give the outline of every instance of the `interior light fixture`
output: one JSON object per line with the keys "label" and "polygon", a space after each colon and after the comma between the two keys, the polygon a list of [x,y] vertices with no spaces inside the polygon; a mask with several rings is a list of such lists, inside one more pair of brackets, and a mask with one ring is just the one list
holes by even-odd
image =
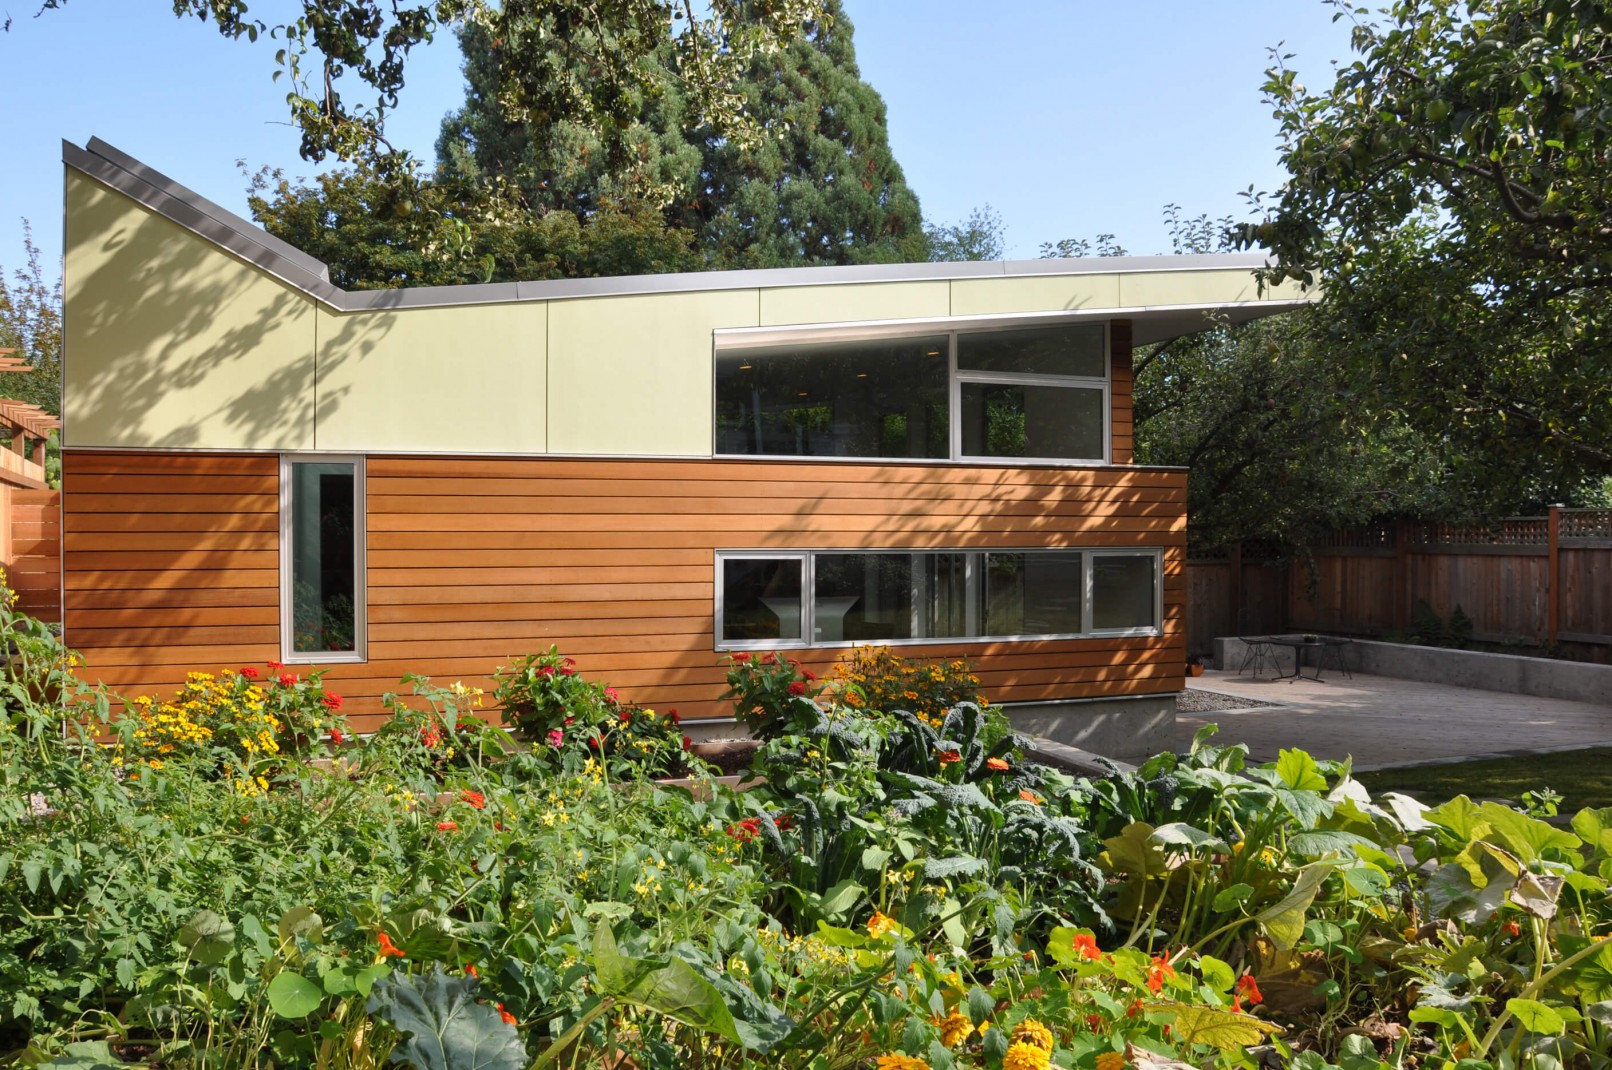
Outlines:
{"label": "interior light fixture", "polygon": [[940,355],[940,351],[935,350],[933,351],[928,351],[926,355],[931,356],[936,356]]}
{"label": "interior light fixture", "polygon": [[868,377],[868,373],[858,373],[856,377],[860,379],[864,379]]}
{"label": "interior light fixture", "polygon": [[798,397],[806,397],[810,394],[806,391],[802,391],[798,393]]}
{"label": "interior light fixture", "polygon": [[748,363],[739,365],[739,370],[743,371],[752,370],[754,365]]}

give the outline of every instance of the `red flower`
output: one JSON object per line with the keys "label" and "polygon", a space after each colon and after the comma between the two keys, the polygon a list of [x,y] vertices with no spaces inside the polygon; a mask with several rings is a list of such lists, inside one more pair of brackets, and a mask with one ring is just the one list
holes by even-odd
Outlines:
{"label": "red flower", "polygon": [[421,740],[425,747],[434,749],[441,744],[441,735],[435,724],[429,724],[422,727],[420,731]]}
{"label": "red flower", "polygon": [[680,724],[680,716],[675,708],[674,708],[669,711],[669,717],[673,725]]}
{"label": "red flower", "polygon": [[575,670],[568,667],[561,667],[558,671],[559,675],[566,676],[575,675]]}
{"label": "red flower", "polygon": [[781,830],[790,830],[793,826],[792,818],[787,814],[782,814],[775,822],[776,827]]}
{"label": "red flower", "polygon": [[818,676],[809,670],[802,670],[801,675],[808,681],[814,681],[818,679]]}
{"label": "red flower", "polygon": [[564,667],[570,668],[574,667],[576,663],[574,659],[570,657],[566,657],[562,659]]}
{"label": "red flower", "polygon": [[338,728],[333,727],[330,731],[329,735],[332,744],[338,746],[342,745],[345,741],[345,737],[342,731]]}
{"label": "red flower", "polygon": [[993,771],[1000,772],[1007,771],[1011,768],[1008,762],[1000,758],[993,757],[986,760],[986,764],[987,768]]}
{"label": "red flower", "polygon": [[466,964],[465,969],[466,975],[473,978],[479,977],[476,968],[474,964]]}
{"label": "red flower", "polygon": [[342,708],[343,702],[342,696],[336,693],[327,693],[323,699],[324,704],[331,710],[338,710]]}
{"label": "red flower", "polygon": [[761,822],[759,818],[749,817],[729,826],[726,831],[729,836],[742,843],[749,843],[760,834]]}
{"label": "red flower", "polygon": [[1506,936],[1513,938],[1518,938],[1521,934],[1520,924],[1514,919],[1505,922],[1502,928]]}
{"label": "red flower", "polygon": [[767,665],[773,665],[779,663],[776,655],[770,652],[762,654],[761,663]]}
{"label": "red flower", "polygon": [[617,691],[612,687],[606,687],[604,691],[604,696],[606,700],[612,703],[619,703],[619,697]]}
{"label": "red flower", "polygon": [[961,761],[962,757],[959,751],[946,749],[936,751],[937,759],[941,765],[952,764]]}
{"label": "red flower", "polygon": [[[546,734],[546,739],[549,745],[557,748],[561,746],[563,742],[564,736],[563,729],[550,729]],[[596,745],[595,741],[591,740],[589,741]]]}
{"label": "red flower", "polygon": [[1079,954],[1082,959],[1095,960],[1101,958],[1101,952],[1092,934],[1076,932],[1072,938],[1072,949]]}
{"label": "red flower", "polygon": [[[601,745],[601,741],[597,735],[593,735],[588,737],[588,744],[591,749],[599,749]],[[553,734],[551,731],[551,737]]]}
{"label": "red flower", "polygon": [[246,666],[239,669],[240,675],[248,679],[258,679],[260,675],[259,671],[254,666]]}
{"label": "red flower", "polygon": [[462,790],[459,794],[460,800],[465,802],[475,809],[480,810],[485,808],[486,802],[485,795],[479,792],[468,790]]}
{"label": "red flower", "polygon": [[1143,1003],[1141,999],[1137,999],[1132,1001],[1128,1006],[1126,1012],[1127,1017],[1134,1018],[1138,1016],[1142,1011],[1143,1007]]}
{"label": "red flower", "polygon": [[543,676],[550,676],[554,675],[555,670],[553,666],[545,665],[541,665],[537,670],[538,675]]}
{"label": "red flower", "polygon": [[692,744],[692,740],[689,736],[685,735],[682,738],[682,749],[686,751],[690,749]]}
{"label": "red flower", "polygon": [[266,663],[269,669],[276,672],[285,667],[282,663],[274,661],[270,661]]}
{"label": "red flower", "polygon": [[736,663],[748,663],[751,659],[751,654],[747,652],[737,652],[731,655],[731,660]]}
{"label": "red flower", "polygon": [[795,680],[790,683],[787,688],[789,695],[798,697],[804,696],[807,690],[807,686],[803,681]]}
{"label": "red flower", "polygon": [[1097,1014],[1086,1015],[1085,1022],[1089,1030],[1096,1031],[1103,1025],[1103,1019],[1101,1015]]}
{"label": "red flower", "polygon": [[297,674],[289,673],[283,673],[278,678],[278,682],[284,686],[292,686],[298,683],[298,678]]}
{"label": "red flower", "polygon": [[379,947],[379,952],[382,957],[405,957],[405,953],[396,947],[386,932],[378,930],[377,935]]}
{"label": "red flower", "polygon": [[1146,980],[1147,987],[1156,994],[1161,992],[1165,980],[1176,976],[1174,969],[1166,957],[1154,956]]}
{"label": "red flower", "polygon": [[504,1023],[513,1027],[518,1025],[518,1021],[512,1014],[507,1011],[502,1003],[498,1003],[497,1006],[500,1016]]}
{"label": "red flower", "polygon": [[625,723],[629,723],[631,719],[631,712],[625,709],[620,712],[619,717],[620,722]]}
{"label": "red flower", "polygon": [[1263,1001],[1263,997],[1258,987],[1255,977],[1250,974],[1245,974],[1238,979],[1236,985],[1239,996],[1246,999],[1250,1005],[1257,1004]]}
{"label": "red flower", "polygon": [[438,831],[447,832],[457,831],[458,827],[457,823],[453,821],[441,821],[436,826]]}

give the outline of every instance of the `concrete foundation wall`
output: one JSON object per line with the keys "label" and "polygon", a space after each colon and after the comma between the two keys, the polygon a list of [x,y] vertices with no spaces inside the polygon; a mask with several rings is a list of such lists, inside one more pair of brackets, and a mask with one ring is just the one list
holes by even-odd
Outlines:
{"label": "concrete foundation wall", "polygon": [[1134,762],[1174,747],[1176,693],[1120,698],[1006,705],[1001,708],[1017,731],[1127,762]]}
{"label": "concrete foundation wall", "polygon": [[[1612,703],[1612,666],[1531,657],[1362,640],[1357,640],[1342,649],[1343,664],[1351,671],[1460,687],[1592,703]],[[1216,667],[1235,672],[1243,661],[1248,647],[1239,638],[1223,637],[1214,640]],[[1283,671],[1291,665],[1291,651],[1279,648],[1276,653]]]}

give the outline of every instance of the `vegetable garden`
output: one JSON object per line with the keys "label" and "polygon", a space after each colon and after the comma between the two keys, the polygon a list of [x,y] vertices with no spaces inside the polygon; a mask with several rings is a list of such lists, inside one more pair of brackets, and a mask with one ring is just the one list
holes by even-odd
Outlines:
{"label": "vegetable garden", "polygon": [[[1581,811],[1566,828],[1544,797],[1531,812],[1460,797],[1431,809],[1398,794],[1373,799],[1348,770],[1292,750],[1259,769],[1203,732],[1186,755],[1158,755],[1137,772],[1081,779],[1036,763],[1034,749],[981,697],[965,663],[921,664],[862,648],[824,682],[775,655],[733,655],[727,673],[737,716],[760,738],[748,791],[710,782],[671,712],[636,708],[550,650],[500,669],[496,695],[407,677],[380,731],[356,741],[319,674],[274,665],[195,675],[179,694],[123,703],[80,680],[75,659],[44,626],[4,608],[0,625],[14,652],[0,690],[0,1066],[415,1068],[419,1070],[735,1067],[1021,1070],[1159,1068],[1607,1067],[1612,1049],[1612,811]],[[657,781],[692,775],[692,790]],[[509,732],[483,719],[497,708]]]}

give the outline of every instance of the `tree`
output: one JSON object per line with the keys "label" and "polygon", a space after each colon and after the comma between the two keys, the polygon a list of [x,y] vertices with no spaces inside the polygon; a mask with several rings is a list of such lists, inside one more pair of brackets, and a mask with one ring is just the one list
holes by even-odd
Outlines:
{"label": "tree", "polygon": [[1255,198],[1268,216],[1243,230],[1244,242],[1265,244],[1280,264],[1268,276],[1323,282],[1328,344],[1339,346],[1355,389],[1377,391],[1422,430],[1489,470],[1494,500],[1567,499],[1612,474],[1612,80],[1612,11],[1603,5],[1554,0],[1401,0],[1380,26],[1342,3],[1339,16],[1357,19],[1353,42],[1357,56],[1324,92],[1307,91],[1281,55],[1264,88],[1281,125],[1281,153],[1290,178],[1277,196]]}
{"label": "tree", "polygon": [[981,208],[974,209],[964,222],[949,224],[925,224],[924,231],[929,244],[929,260],[936,262],[970,262],[1003,260],[1006,256],[1006,226],[1000,214],[987,203]]}
{"label": "tree", "polygon": [[[816,0],[625,0],[604,4],[573,0],[301,0],[301,16],[281,23],[250,17],[246,0],[171,0],[176,17],[211,21],[227,39],[277,40],[275,79],[286,78],[291,119],[301,133],[303,158],[317,162],[332,154],[345,161],[366,161],[386,172],[406,165],[408,156],[385,140],[385,121],[405,84],[405,65],[412,48],[431,40],[444,24],[472,24],[531,59],[500,87],[500,105],[507,116],[543,124],[565,115],[608,141],[633,118],[636,96],[662,91],[666,69],[644,61],[668,44],[677,56],[680,84],[705,120],[741,141],[752,135],[733,87],[752,59],[775,48],[821,11]],[[354,78],[374,102],[354,104],[343,99],[344,77]],[[62,7],[69,0],[41,0],[41,11]]]}
{"label": "tree", "polygon": [[23,266],[12,271],[9,284],[0,269],[0,348],[13,349],[34,368],[33,373],[0,373],[0,395],[34,404],[54,414],[60,415],[60,392],[62,329],[62,284],[60,279],[47,283],[42,267],[39,250],[32,241],[31,226],[24,219]]}

